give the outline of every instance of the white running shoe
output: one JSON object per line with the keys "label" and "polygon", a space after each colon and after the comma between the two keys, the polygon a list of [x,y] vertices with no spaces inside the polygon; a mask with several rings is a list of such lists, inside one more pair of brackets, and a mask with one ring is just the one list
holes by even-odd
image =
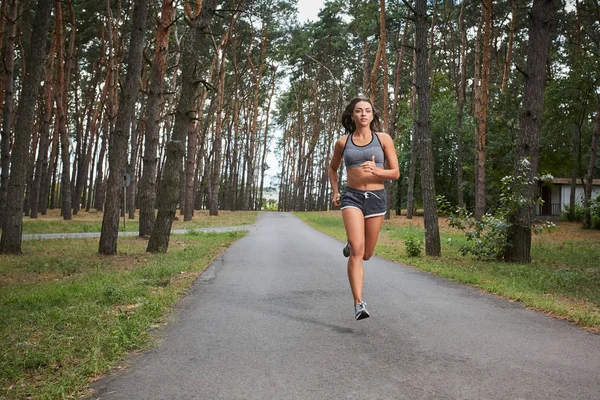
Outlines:
{"label": "white running shoe", "polygon": [[367,318],[371,317],[366,308],[366,303],[364,302],[359,302],[355,307],[355,320],[359,320]]}

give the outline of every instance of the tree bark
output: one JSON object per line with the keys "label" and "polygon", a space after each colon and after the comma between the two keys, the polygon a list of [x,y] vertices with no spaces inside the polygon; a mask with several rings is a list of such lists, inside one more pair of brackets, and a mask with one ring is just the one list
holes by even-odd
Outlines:
{"label": "tree bark", "polygon": [[156,32],[156,40],[151,75],[151,81],[147,103],[147,113],[145,135],[145,146],[143,160],[143,170],[139,188],[140,195],[139,236],[148,236],[152,231],[155,219],[156,187],[158,155],[157,157],[160,125],[160,111],[168,51],[170,28],[175,16],[175,1],[163,0],[161,11],[161,19]]}
{"label": "tree bark", "polygon": [[427,0],[415,0],[415,10],[416,64],[418,111],[418,118],[415,122],[416,134],[420,139],[421,167],[421,186],[423,198],[425,235],[425,251],[428,256],[441,256],[441,251],[435,191],[434,168],[432,149],[430,126],[429,74],[427,51]]}
{"label": "tree bark", "polygon": [[52,0],[38,0],[31,39],[31,46],[26,55],[26,60],[29,67],[27,73],[23,80],[23,85],[20,100],[19,117],[15,126],[15,139],[8,188],[4,222],[0,244],[0,253],[7,254],[20,254],[22,239],[22,213],[28,155],[28,149],[34,124],[36,101],[42,76],[44,62],[47,50],[47,39],[49,32],[52,7]]}
{"label": "tree bark", "polygon": [[140,78],[142,66],[142,56],[148,7],[148,0],[136,0],[134,4],[132,30],[127,66],[127,72],[124,84],[119,99],[119,108],[114,131],[110,132],[109,155],[109,173],[101,234],[98,253],[106,255],[114,255],[117,251],[117,246],[120,204],[122,199],[122,188],[128,142],[131,124],[135,109],[135,103],[138,92],[138,83]]}
{"label": "tree bark", "polygon": [[185,141],[189,125],[192,123],[192,117],[194,113],[194,106],[200,83],[197,78],[198,72],[198,58],[206,44],[204,31],[211,21],[215,8],[216,0],[204,0],[202,9],[198,17],[190,20],[190,29],[182,47],[182,68],[181,77],[182,81],[180,97],[177,106],[175,118],[175,124],[171,140],[167,146],[167,157],[162,173],[159,187],[158,212],[154,227],[147,248],[147,252],[167,252],[172,223],[176,213],[183,168],[183,160],[185,153]]}
{"label": "tree bark", "polygon": [[7,194],[9,182],[9,177],[11,161],[10,149],[11,143],[11,133],[13,113],[15,76],[14,72],[15,64],[15,44],[18,6],[18,0],[12,0],[8,6],[8,14],[6,17],[8,24],[6,42],[4,48],[4,58],[3,62],[5,83],[4,88],[4,102],[2,112],[2,130],[0,142],[1,161],[0,165],[1,169],[0,184],[0,225],[3,223],[7,204]]}
{"label": "tree bark", "polygon": [[477,112],[476,115],[477,121],[476,130],[476,203],[474,216],[478,219],[482,217],[486,211],[486,183],[485,179],[486,151],[487,118],[488,92],[491,58],[491,41],[492,19],[492,0],[484,0],[482,4],[483,41],[482,67],[481,70]]}
{"label": "tree bark", "polygon": [[[35,219],[38,215],[38,210],[42,209],[47,205],[48,199],[48,191],[41,188],[48,186],[41,183],[47,181],[48,165],[48,153],[50,141],[50,125],[52,117],[52,84],[44,85],[44,92],[41,105],[42,109],[42,120],[40,136],[40,145],[35,169],[35,173],[31,196],[31,207],[30,218]],[[46,64],[46,68],[44,82],[51,82],[54,70],[55,40],[54,34],[49,53],[49,60]],[[40,203],[44,204],[40,208]]]}
{"label": "tree bark", "polygon": [[592,227],[590,204],[592,193],[594,173],[598,149],[598,144],[600,136],[600,105],[596,113],[595,126],[591,142],[590,155],[586,177],[584,196],[584,216],[583,227],[588,229]]}
{"label": "tree bark", "polygon": [[266,166],[266,158],[268,150],[269,136],[268,137],[269,129],[269,120],[270,112],[272,101],[274,94],[276,78],[276,69],[274,68],[272,73],[271,86],[271,90],[268,99],[268,104],[265,112],[266,116],[264,137],[262,153],[261,158],[261,172],[259,192],[259,210],[262,208],[263,200],[264,180],[265,178]]}
{"label": "tree bark", "polygon": [[466,92],[466,73],[467,57],[466,50],[467,44],[466,31],[463,20],[465,1],[467,0],[462,0],[459,18],[459,31],[461,35],[461,41],[459,58],[460,68],[460,82],[457,91],[457,106],[458,110],[456,134],[457,146],[457,179],[458,207],[464,207],[463,182],[463,166],[462,168],[463,158],[462,127]]}
{"label": "tree bark", "polygon": [[[411,134],[411,156],[409,168],[409,177],[407,193],[407,219],[412,219],[414,211],[414,190],[416,173],[419,157],[419,138],[416,131],[417,109],[416,107],[417,83],[416,79],[417,75],[416,70],[417,66],[416,55],[416,50],[413,50],[413,69],[411,91],[411,95],[410,106],[414,121]],[[414,46],[416,49],[416,37],[414,40]]]}
{"label": "tree bark", "polygon": [[264,25],[262,31],[261,48],[260,59],[258,68],[257,70],[248,54],[248,59],[250,63],[253,74],[254,92],[252,123],[250,129],[250,145],[247,154],[247,177],[244,204],[244,209],[248,210],[252,207],[254,191],[253,189],[254,181],[255,165],[254,161],[255,143],[257,135],[258,125],[260,88],[263,76],[268,43],[269,43],[269,27],[267,23],[263,21]]}
{"label": "tree bark", "polygon": [[509,37],[506,56],[504,64],[503,75],[501,86],[501,91],[504,92],[507,86],[510,69],[510,65],[512,58],[512,54],[514,39],[514,35],[516,20],[517,4],[517,0],[510,0],[511,8],[511,19]]}
{"label": "tree bark", "polygon": [[[523,195],[530,205],[536,194],[540,147],[544,88],[546,80],[546,63],[549,53],[551,30],[554,17],[554,0],[534,0],[530,15],[529,44],[527,52],[527,62],[523,98],[523,103],[520,115],[520,129],[517,143],[514,173],[516,177],[523,172],[523,160],[527,159],[530,165],[526,172],[530,183],[523,191]],[[522,207],[516,214],[509,217],[511,225],[507,237],[507,244],[504,254],[504,261],[511,262],[529,263],[532,259],[530,254],[532,234],[531,224],[534,213],[533,205]]]}
{"label": "tree bark", "polygon": [[363,72],[362,95],[366,96],[368,92],[370,87],[369,70],[369,55],[370,47],[368,39],[365,39],[363,45]]}
{"label": "tree bark", "polygon": [[61,185],[61,214],[66,221],[72,219],[71,208],[70,157],[69,149],[70,145],[67,128],[65,105],[66,84],[65,80],[64,55],[64,48],[65,42],[63,34],[64,29],[63,25],[62,6],[62,2],[56,0],[54,14],[55,18],[56,52],[56,59],[57,67],[55,93],[56,113],[57,126],[59,131],[61,158],[62,162]]}
{"label": "tree bark", "polygon": [[96,166],[96,176],[95,193],[94,208],[98,211],[103,211],[106,195],[106,184],[104,176],[104,166],[106,155],[106,151],[108,143],[108,138],[110,135],[110,123],[107,116],[104,122],[103,132],[101,136],[102,140],[101,148]]}
{"label": "tree bark", "polygon": [[[394,77],[394,86],[393,91],[394,91],[391,115],[390,124],[390,130],[389,134],[394,138],[397,130],[397,116],[399,99],[400,81],[403,68],[403,63],[408,26],[408,18],[405,18],[402,39],[400,47],[396,52],[396,61]],[[397,216],[401,214],[400,190],[401,186],[399,181],[396,181],[395,184],[397,196],[396,203],[397,206],[396,211]]]}

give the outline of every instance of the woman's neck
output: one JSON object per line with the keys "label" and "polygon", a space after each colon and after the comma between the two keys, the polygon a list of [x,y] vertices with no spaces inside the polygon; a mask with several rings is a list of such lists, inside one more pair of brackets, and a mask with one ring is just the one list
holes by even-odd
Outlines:
{"label": "woman's neck", "polygon": [[354,134],[358,136],[365,137],[371,134],[371,131],[369,127],[360,127],[362,128],[357,128],[354,133]]}

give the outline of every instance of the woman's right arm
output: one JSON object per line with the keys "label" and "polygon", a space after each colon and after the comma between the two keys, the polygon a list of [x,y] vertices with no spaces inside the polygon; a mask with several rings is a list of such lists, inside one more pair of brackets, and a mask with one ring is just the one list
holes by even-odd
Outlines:
{"label": "woman's right arm", "polygon": [[339,187],[338,176],[337,172],[342,160],[344,144],[342,138],[337,140],[334,147],[334,152],[330,164],[328,174],[333,193],[332,204],[338,208],[341,204],[341,197],[339,191]]}

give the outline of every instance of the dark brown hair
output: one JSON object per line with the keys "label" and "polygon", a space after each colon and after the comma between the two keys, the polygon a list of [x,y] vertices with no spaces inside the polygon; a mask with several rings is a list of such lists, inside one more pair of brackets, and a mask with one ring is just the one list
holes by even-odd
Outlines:
{"label": "dark brown hair", "polygon": [[363,97],[357,97],[352,99],[345,109],[342,115],[341,120],[342,125],[347,133],[353,133],[356,129],[356,125],[352,119],[352,115],[355,107],[358,102],[366,102],[370,104],[373,112],[373,119],[370,124],[370,129],[373,131],[379,132],[382,130],[379,112],[378,112],[369,98]]}

